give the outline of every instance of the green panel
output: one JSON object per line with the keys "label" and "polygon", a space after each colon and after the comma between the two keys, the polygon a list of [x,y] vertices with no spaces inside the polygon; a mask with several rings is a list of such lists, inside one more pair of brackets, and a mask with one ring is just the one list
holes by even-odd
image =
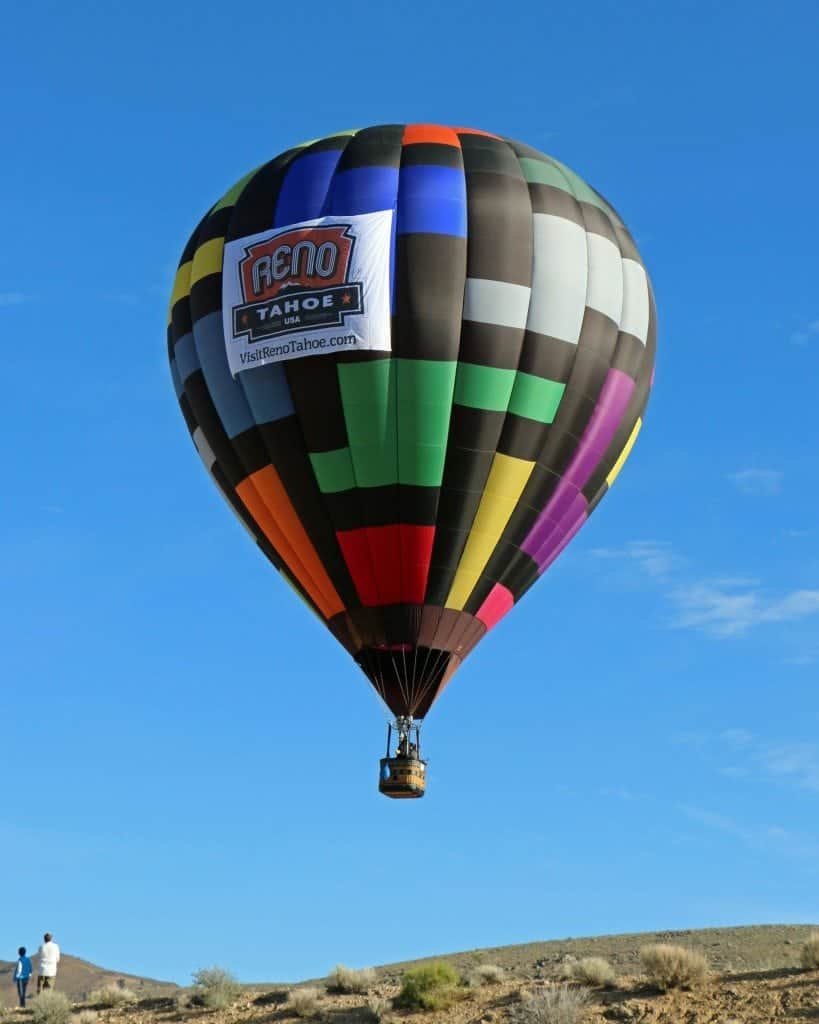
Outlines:
{"label": "green panel", "polygon": [[399,482],[410,485],[437,487],[442,481],[457,364],[452,361],[414,360],[403,359],[397,360],[398,432],[398,450]]}
{"label": "green panel", "polygon": [[333,493],[354,488],[355,482],[350,447],[338,449],[326,452],[308,453],[313,467],[320,490],[324,493]]}
{"label": "green panel", "polygon": [[396,368],[394,359],[378,359],[362,363],[338,365],[340,389],[356,485],[360,487],[381,486],[398,482],[398,458],[396,432]]}
{"label": "green panel", "polygon": [[446,446],[422,445],[414,443],[411,439],[406,441],[402,438],[399,447],[399,478],[401,483],[410,485],[436,487],[440,486],[442,479],[446,453]]}
{"label": "green panel", "polygon": [[235,184],[216,204],[211,212],[214,213],[223,208],[235,205],[238,198],[246,186],[257,173],[260,168],[256,168]]}
{"label": "green panel", "polygon": [[348,136],[355,136],[361,129],[350,129],[334,132],[327,136],[315,138],[302,142],[295,148],[305,148],[319,142],[327,140],[325,139]]}
{"label": "green panel", "polygon": [[558,188],[572,195],[580,202],[585,202],[598,207],[609,215],[614,221],[619,222],[619,218],[610,206],[581,178],[567,167],[556,161],[548,162],[522,156],[519,161],[524,178],[528,182],[543,184]]}
{"label": "green panel", "polygon": [[552,423],[566,387],[564,383],[553,381],[518,371],[509,404],[509,411],[514,414],[547,423]]}
{"label": "green panel", "polygon": [[505,412],[508,406],[513,387],[516,371],[509,369],[503,369],[468,363],[459,363],[455,387],[454,401],[460,405],[492,411]]}
{"label": "green panel", "polygon": [[457,363],[452,361],[385,359],[355,364],[340,364],[338,368],[342,401],[349,440],[354,478],[347,486],[372,487],[401,483],[418,486],[441,486]]}
{"label": "green panel", "polygon": [[519,161],[524,178],[527,182],[543,184],[569,191],[565,177],[554,164],[532,158],[522,157]]}

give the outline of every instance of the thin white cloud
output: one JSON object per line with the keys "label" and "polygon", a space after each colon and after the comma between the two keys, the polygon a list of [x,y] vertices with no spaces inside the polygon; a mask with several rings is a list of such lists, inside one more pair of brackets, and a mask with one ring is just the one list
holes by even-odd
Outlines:
{"label": "thin white cloud", "polygon": [[760,580],[751,577],[725,576],[693,580],[683,578],[687,563],[667,542],[652,540],[631,541],[621,548],[598,548],[591,551],[592,558],[635,567],[647,582],[661,590],[672,609],[669,625],[673,628],[693,628],[720,639],[741,636],[758,627],[799,621],[819,614],[819,589],[804,588],[772,596],[764,590]]}
{"label": "thin white cloud", "polygon": [[819,337],[819,319],[808,322],[803,328],[794,332],[791,336],[791,340],[797,344],[805,344],[810,341]]}
{"label": "thin white cloud", "polygon": [[804,653],[784,659],[784,664],[792,666],[805,667],[819,663],[819,654]]}
{"label": "thin white cloud", "polygon": [[646,575],[658,581],[666,579],[682,564],[680,559],[672,550],[671,545],[667,542],[652,540],[638,540],[627,543],[622,549],[602,548],[593,549],[591,553],[594,558],[613,561],[628,561],[633,563]]}
{"label": "thin white cloud", "polygon": [[741,635],[760,625],[797,621],[819,613],[819,590],[796,590],[777,598],[771,598],[756,590],[735,591],[703,583],[694,583],[676,587],[669,595],[678,609],[673,624],[676,628],[697,628],[721,638]]}
{"label": "thin white cloud", "polygon": [[728,764],[723,763],[720,770],[736,777],[762,776],[770,781],[785,782],[797,788],[819,793],[819,744],[797,740],[766,740],[741,727],[735,727],[713,734],[686,734],[675,737],[676,741],[699,751],[706,760],[719,763],[730,759]]}
{"label": "thin white cloud", "polygon": [[772,850],[781,855],[800,858],[805,857],[813,859],[819,854],[819,845],[814,838],[801,835],[777,825],[759,824],[747,825],[728,815],[721,814],[699,806],[679,803],[676,808],[689,819],[707,828],[733,836],[748,846],[758,849]]}
{"label": "thin white cloud", "polygon": [[740,492],[747,495],[770,496],[777,494],[781,491],[784,474],[780,471],[758,468],[749,468],[729,475],[729,479],[736,485]]}

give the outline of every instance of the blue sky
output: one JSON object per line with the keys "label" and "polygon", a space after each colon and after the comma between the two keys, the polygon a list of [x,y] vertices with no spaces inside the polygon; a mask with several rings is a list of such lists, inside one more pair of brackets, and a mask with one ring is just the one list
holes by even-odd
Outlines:
{"label": "blue sky", "polygon": [[[186,982],[194,968],[218,962],[246,980],[316,977],[340,961],[357,966],[467,948],[593,933],[819,919],[819,532],[817,206],[815,11],[813,3],[440,3],[277,6],[216,3],[60,4],[34,1],[5,11],[0,55],[5,243],[0,250],[5,485],[0,506],[0,670],[5,696],[0,864],[4,887],[0,958],[51,929],[66,950],[111,967]],[[202,212],[248,169],[302,139],[365,124],[424,120],[471,125],[523,140],[568,163],[615,203],[634,233],[654,282],[659,313],[658,374],[644,432],[615,488],[557,564],[465,665],[425,726],[430,794],[412,806],[387,802],[374,790],[385,719],[359,672],[258,554],[201,469],[177,409],[164,355],[166,302],[180,249]],[[470,747],[477,736],[491,753],[481,787],[469,784]],[[337,741],[348,754],[344,777],[327,779],[323,753]]]}

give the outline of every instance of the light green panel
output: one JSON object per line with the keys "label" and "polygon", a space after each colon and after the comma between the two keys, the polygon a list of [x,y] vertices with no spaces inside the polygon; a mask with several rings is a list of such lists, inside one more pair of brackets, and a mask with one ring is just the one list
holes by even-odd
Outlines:
{"label": "light green panel", "polygon": [[[355,364],[341,364],[338,368],[341,394],[355,479],[348,486],[373,487],[400,483],[418,486],[440,486],[443,474],[456,369],[455,361],[388,359]],[[331,483],[342,480],[339,472],[333,477],[328,466],[327,477]]]}
{"label": "light green panel", "polygon": [[565,390],[565,384],[553,381],[522,372],[517,372],[509,404],[509,411],[513,414],[546,423],[552,423]]}
{"label": "light green panel", "polygon": [[570,169],[557,161],[546,162],[522,156],[519,161],[524,178],[527,182],[538,183],[553,186],[571,194],[579,201],[588,203],[601,209],[617,223],[619,218],[613,210],[586,182]]}
{"label": "light green panel", "polygon": [[500,412],[506,412],[512,392],[516,371],[468,363],[459,363],[455,386],[454,400],[457,404],[474,408]]}
{"label": "light green panel", "polygon": [[452,361],[414,360],[400,359],[396,361],[397,370],[399,465],[399,482],[409,485],[439,487],[442,481],[457,364]]}
{"label": "light green panel", "polygon": [[256,168],[239,181],[218,201],[211,212],[214,213],[223,208],[235,205],[236,201],[246,186],[257,173],[260,168]]}
{"label": "light green panel", "polygon": [[379,359],[357,364],[339,364],[338,369],[341,394],[356,484],[360,487],[382,486],[398,482],[398,459],[396,425],[396,374],[393,359]]}
{"label": "light green panel", "polygon": [[319,487],[322,493],[333,493],[349,489],[355,486],[355,480],[350,447],[346,447],[327,452],[308,453],[314,470]]}

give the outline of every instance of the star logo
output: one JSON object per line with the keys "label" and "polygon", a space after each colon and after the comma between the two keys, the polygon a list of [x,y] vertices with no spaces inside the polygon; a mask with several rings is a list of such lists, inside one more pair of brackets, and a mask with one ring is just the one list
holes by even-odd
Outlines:
{"label": "star logo", "polygon": [[351,301],[351,295],[345,292],[342,297],[342,304],[349,305]]}

